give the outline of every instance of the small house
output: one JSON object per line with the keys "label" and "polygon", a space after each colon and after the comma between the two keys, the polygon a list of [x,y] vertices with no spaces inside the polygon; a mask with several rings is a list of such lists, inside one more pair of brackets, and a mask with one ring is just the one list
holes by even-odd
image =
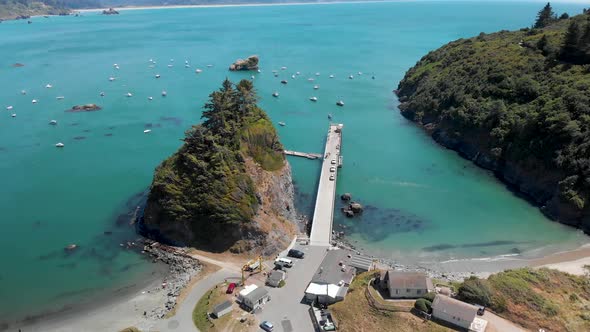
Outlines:
{"label": "small house", "polygon": [[279,287],[279,286],[281,282],[282,281],[286,279],[287,274],[285,271],[279,270],[273,270],[268,276],[267,281],[266,279],[266,284],[273,287]]}
{"label": "small house", "polygon": [[432,316],[437,319],[441,320],[456,326],[467,329],[469,331],[480,332],[484,332],[487,325],[487,321],[478,317],[477,315],[478,307],[452,298],[441,294],[437,294],[432,303]]}
{"label": "small house", "polygon": [[416,272],[408,272],[389,270],[382,276],[381,285],[389,291],[389,296],[394,299],[409,298],[418,298],[429,292],[433,292],[435,289],[431,280],[425,274]]}
{"label": "small house", "polygon": [[233,310],[232,305],[232,303],[228,300],[226,301],[221,303],[215,306],[211,314],[213,316],[216,318],[220,318],[225,315],[229,313]]}
{"label": "small house", "polygon": [[267,289],[262,287],[258,287],[255,285],[248,285],[250,286],[243,290],[239,294],[238,299],[244,308],[248,310],[253,311],[262,307],[266,302],[270,301],[270,296]]}

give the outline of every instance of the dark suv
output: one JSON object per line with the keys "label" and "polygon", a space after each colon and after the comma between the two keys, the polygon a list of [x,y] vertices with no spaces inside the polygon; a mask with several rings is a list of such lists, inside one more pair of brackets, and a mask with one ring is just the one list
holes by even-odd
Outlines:
{"label": "dark suv", "polygon": [[288,256],[291,257],[297,258],[301,259],[304,258],[304,252],[295,249],[291,249],[290,251],[289,249]]}

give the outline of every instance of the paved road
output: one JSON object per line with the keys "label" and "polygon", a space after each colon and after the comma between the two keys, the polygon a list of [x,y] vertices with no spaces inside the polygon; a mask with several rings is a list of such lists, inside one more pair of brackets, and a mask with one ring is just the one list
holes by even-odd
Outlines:
{"label": "paved road", "polygon": [[327,247],[321,246],[300,246],[298,245],[294,247],[305,252],[305,258],[301,260],[293,258],[294,266],[288,270],[288,275],[285,286],[281,288],[276,288],[268,287],[271,297],[271,301],[267,303],[261,312],[256,315],[260,321],[269,320],[275,327],[273,332],[305,332],[314,331],[313,325],[308,311],[309,305],[301,303],[304,297],[304,293],[315,272],[320,265],[325,255]]}
{"label": "paved road", "polygon": [[483,317],[488,323],[486,331],[491,332],[526,332],[526,330],[511,322],[488,311],[486,311]]}
{"label": "paved road", "polygon": [[182,332],[199,331],[194,325],[192,319],[192,312],[198,301],[207,291],[228,278],[235,278],[241,276],[238,274],[225,268],[223,268],[201,280],[195,285],[193,287],[185,299],[177,309],[175,316],[164,320],[158,321],[156,325],[150,330],[163,332],[167,331]]}
{"label": "paved road", "polygon": [[[318,190],[314,212],[310,240],[312,245],[330,245],[331,239],[335,195],[338,166],[339,148],[341,144],[341,134],[334,132],[338,125],[331,125],[327,138],[324,159],[322,165]],[[335,180],[329,180],[331,175],[334,175]],[[335,168],[335,172],[330,172],[331,167]],[[331,164],[333,159],[336,164]]]}

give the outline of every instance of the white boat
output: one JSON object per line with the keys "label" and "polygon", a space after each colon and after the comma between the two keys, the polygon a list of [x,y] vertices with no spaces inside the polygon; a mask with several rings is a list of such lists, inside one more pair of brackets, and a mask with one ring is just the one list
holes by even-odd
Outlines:
{"label": "white boat", "polygon": [[318,72],[315,73],[316,76],[320,76],[320,73]]}
{"label": "white boat", "polygon": [[149,96],[148,99],[148,100],[152,101],[150,100],[153,100],[153,97]]}
{"label": "white boat", "polygon": [[111,81],[111,82],[115,80],[115,78],[113,77],[109,77],[109,81]]}
{"label": "white boat", "polygon": [[149,59],[149,62],[152,63],[153,63],[153,59]]}
{"label": "white boat", "polygon": [[24,95],[26,95],[26,91],[25,90],[21,90],[21,94]]}
{"label": "white boat", "polygon": [[338,100],[340,101],[336,102],[336,105],[340,106],[344,106],[344,102],[342,100]]}
{"label": "white boat", "polygon": [[314,87],[312,87],[316,90],[319,89],[319,85],[314,85]]}
{"label": "white boat", "polygon": [[255,78],[255,76],[252,75],[251,78],[253,81]]}
{"label": "white boat", "polygon": [[113,67],[117,70],[119,70],[119,66],[117,66]]}
{"label": "white boat", "polygon": [[16,114],[14,113],[10,115],[14,118],[15,116],[16,118]]}
{"label": "white boat", "polygon": [[102,97],[106,95],[105,94],[104,92],[100,92],[100,96]]}
{"label": "white boat", "polygon": [[202,72],[202,70],[200,69],[196,69],[195,71],[197,74]]}
{"label": "white boat", "polygon": [[334,78],[334,75],[332,74],[328,76],[330,77],[328,78]]}
{"label": "white boat", "polygon": [[48,88],[52,88],[52,85],[50,84],[48,84],[44,87]]}
{"label": "white boat", "polygon": [[160,74],[156,74],[155,77],[155,78],[159,78],[162,76]]}
{"label": "white boat", "polygon": [[281,126],[285,126],[286,124],[283,122],[279,122],[277,123]]}
{"label": "white boat", "polygon": [[185,60],[185,64],[188,64],[190,62],[187,60]]}
{"label": "white boat", "polygon": [[361,74],[362,76],[362,72],[358,72],[359,77]]}
{"label": "white boat", "polygon": [[328,114],[328,119],[331,120],[332,118],[332,114]]}
{"label": "white boat", "polygon": [[259,73],[261,73],[261,70],[259,69],[256,71]]}
{"label": "white boat", "polygon": [[51,125],[57,125],[57,121],[56,120],[52,120],[48,123]]}
{"label": "white boat", "polygon": [[36,98],[35,100],[34,98],[32,101],[33,104],[36,104],[37,102]]}
{"label": "white boat", "polygon": [[8,110],[12,110],[13,108],[13,106],[7,106],[6,109]]}
{"label": "white boat", "polygon": [[291,78],[294,79],[295,79],[295,75],[292,75]]}
{"label": "white boat", "polygon": [[185,68],[189,68],[191,66],[189,64],[185,64]]}
{"label": "white boat", "polygon": [[312,82],[313,81],[316,79],[312,78],[308,78],[308,81]]}
{"label": "white boat", "polygon": [[275,91],[272,95],[274,96],[272,97],[279,97],[279,93]]}
{"label": "white boat", "polygon": [[314,96],[309,98],[311,99],[310,100],[314,102],[315,102],[319,99],[318,98]]}
{"label": "white boat", "polygon": [[62,96],[59,96],[55,98],[58,100],[62,100],[66,97]]}
{"label": "white boat", "polygon": [[118,64],[116,63],[112,65],[114,66],[112,67],[118,67]]}
{"label": "white boat", "polygon": [[300,75],[300,72],[296,72],[296,75]]}
{"label": "white boat", "polygon": [[147,129],[142,132],[146,133],[150,133],[152,131],[149,129]]}
{"label": "white boat", "polygon": [[174,66],[172,64],[168,64],[169,69],[170,68]]}
{"label": "white boat", "polygon": [[66,146],[62,143],[60,142],[54,145],[57,147],[60,148]]}
{"label": "white boat", "polygon": [[132,97],[133,95],[129,92],[125,95],[128,97]]}
{"label": "white boat", "polygon": [[285,70],[288,68],[284,66],[280,68],[282,69],[280,70]]}
{"label": "white boat", "polygon": [[353,79],[354,77],[355,76],[351,75],[350,74],[349,79]]}
{"label": "white boat", "polygon": [[167,92],[166,91],[162,91],[161,95],[164,97],[168,96],[167,95]]}
{"label": "white boat", "polygon": [[205,65],[209,68],[214,66],[211,64]]}

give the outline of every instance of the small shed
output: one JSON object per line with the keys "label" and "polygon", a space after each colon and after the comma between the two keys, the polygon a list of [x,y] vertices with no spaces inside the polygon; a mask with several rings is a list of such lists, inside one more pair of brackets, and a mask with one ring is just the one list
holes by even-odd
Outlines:
{"label": "small shed", "polygon": [[355,267],[357,270],[357,272],[362,272],[369,271],[373,269],[373,259],[370,257],[363,255],[353,255],[351,260],[349,264],[349,266]]}
{"label": "small shed", "polygon": [[215,306],[211,314],[213,316],[216,318],[219,318],[229,313],[233,310],[232,305],[232,303],[228,300],[227,300]]}
{"label": "small shed", "polygon": [[267,279],[266,284],[273,287],[279,287],[280,282],[286,279],[286,272],[281,270],[273,270],[269,275]]}

